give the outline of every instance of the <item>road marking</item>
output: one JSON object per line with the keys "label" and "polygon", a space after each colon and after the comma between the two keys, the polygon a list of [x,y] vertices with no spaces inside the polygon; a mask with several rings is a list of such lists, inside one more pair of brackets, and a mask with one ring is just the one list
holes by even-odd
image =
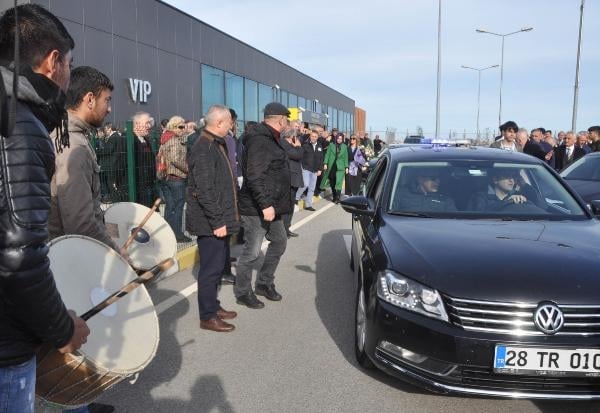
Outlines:
{"label": "road marking", "polygon": [[[179,291],[178,293],[155,306],[155,310],[158,316],[162,313],[188,297],[197,291],[197,283],[194,283]],[[335,206],[333,203],[329,203],[329,204],[312,213],[290,227],[290,230],[293,231],[305,225],[326,211]],[[265,252],[270,242],[266,241],[261,244],[261,252]]]}

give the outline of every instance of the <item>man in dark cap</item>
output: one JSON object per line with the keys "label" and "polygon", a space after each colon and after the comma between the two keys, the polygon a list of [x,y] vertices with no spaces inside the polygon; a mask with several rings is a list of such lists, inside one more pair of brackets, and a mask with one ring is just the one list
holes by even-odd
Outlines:
{"label": "man in dark cap", "polygon": [[[281,257],[285,251],[287,243],[287,234],[281,216],[291,211],[290,193],[291,181],[287,155],[280,142],[280,132],[289,125],[289,112],[286,107],[273,101],[264,107],[264,120],[245,135],[242,163],[243,184],[240,193],[239,205],[245,241],[243,251],[238,260],[236,283],[234,287],[237,303],[254,309],[263,308],[265,304],[259,300],[255,294],[263,296],[272,301],[278,301],[282,299],[281,295],[275,290],[274,275]],[[263,263],[257,275],[254,293],[251,288],[253,267],[259,257],[262,243],[265,236],[269,243]]]}
{"label": "man in dark cap", "polygon": [[503,124],[500,127],[502,138],[497,140],[490,145],[490,147],[494,148],[505,149],[503,150],[522,152],[522,148],[516,143],[516,134],[519,128],[517,124],[513,121],[508,121]]}

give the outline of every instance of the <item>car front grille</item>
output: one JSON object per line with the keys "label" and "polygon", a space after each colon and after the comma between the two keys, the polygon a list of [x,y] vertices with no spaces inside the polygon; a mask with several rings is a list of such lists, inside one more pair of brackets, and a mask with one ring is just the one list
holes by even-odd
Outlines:
{"label": "car front grille", "polygon": [[[444,296],[444,300],[448,310],[448,314],[452,323],[468,331],[474,331],[525,336],[546,335],[538,330],[534,323],[534,313],[539,304],[525,303],[516,303],[485,301],[461,299]],[[600,305],[571,305],[556,303],[564,315],[564,327],[554,335],[564,336],[589,336],[600,335]]]}
{"label": "car front grille", "polygon": [[498,388],[517,391],[531,390],[548,391],[573,392],[591,392],[598,393],[600,390],[600,380],[595,377],[573,377],[530,375],[511,375],[495,373],[492,368],[474,367],[463,367],[457,371],[463,384],[491,388]]}

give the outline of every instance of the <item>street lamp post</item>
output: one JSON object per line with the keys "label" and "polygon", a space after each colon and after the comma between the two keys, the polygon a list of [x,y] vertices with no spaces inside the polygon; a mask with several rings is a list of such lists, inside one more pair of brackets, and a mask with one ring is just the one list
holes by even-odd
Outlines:
{"label": "street lamp post", "polygon": [[442,10],[442,0],[438,0],[438,50],[437,73],[437,82],[436,105],[436,119],[435,138],[439,138],[440,120],[440,100],[441,78],[441,32]]}
{"label": "street lamp post", "polygon": [[502,121],[502,93],[503,79],[504,57],[504,49],[505,37],[506,37],[523,32],[527,32],[533,30],[533,27],[526,27],[516,31],[504,34],[501,34],[481,29],[476,29],[476,32],[481,33],[497,36],[502,38],[501,47],[501,53],[500,76],[500,84],[499,103],[499,107],[498,124],[501,125]]}
{"label": "street lamp post", "polygon": [[581,0],[580,11],[579,31],[578,38],[577,54],[576,69],[574,91],[573,109],[572,116],[572,131],[576,131],[577,116],[578,96],[579,82],[580,60],[581,49],[582,31],[584,7],[585,0]]}
{"label": "street lamp post", "polygon": [[474,70],[478,72],[478,81],[477,104],[477,117],[476,124],[477,138],[480,138],[480,101],[481,81],[481,72],[490,69],[499,67],[499,65],[492,65],[487,67],[481,68],[475,68],[468,66],[463,65],[460,67],[467,69]]}

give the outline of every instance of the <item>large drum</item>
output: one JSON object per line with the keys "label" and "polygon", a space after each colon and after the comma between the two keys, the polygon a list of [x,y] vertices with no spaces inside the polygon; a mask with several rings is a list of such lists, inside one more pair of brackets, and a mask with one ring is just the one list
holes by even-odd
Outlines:
{"label": "large drum", "polygon": [[[128,253],[133,266],[138,270],[147,270],[153,267],[163,260],[169,258],[174,258],[177,252],[177,241],[173,231],[169,225],[158,213],[153,213],[135,237],[128,249]],[[114,203],[105,211],[104,218],[108,232],[118,245],[123,246],[128,239],[132,232],[147,215],[150,209],[142,205],[130,202]]]}
{"label": "large drum", "polygon": [[[159,341],[159,324],[152,300],[143,284],[87,321],[91,333],[86,344],[77,352],[64,355],[46,345],[37,354],[37,374],[36,395],[48,403],[70,408],[88,404],[105,391],[127,377],[133,375],[146,367],[155,356]],[[99,303],[131,281],[137,278],[137,274],[119,254],[99,241],[84,236],[68,235],[50,241],[49,258],[57,287],[67,307],[80,315]]]}

